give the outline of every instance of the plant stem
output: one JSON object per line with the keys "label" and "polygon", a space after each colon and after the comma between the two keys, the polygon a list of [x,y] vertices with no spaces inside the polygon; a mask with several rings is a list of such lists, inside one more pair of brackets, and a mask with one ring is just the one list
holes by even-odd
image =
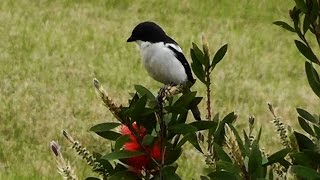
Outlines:
{"label": "plant stem", "polygon": [[206,85],[207,101],[207,117],[205,117],[209,120],[211,120],[211,100],[210,100],[211,98],[210,93],[211,95],[210,84],[211,86],[210,78],[210,74],[209,70],[210,69],[206,70]]}

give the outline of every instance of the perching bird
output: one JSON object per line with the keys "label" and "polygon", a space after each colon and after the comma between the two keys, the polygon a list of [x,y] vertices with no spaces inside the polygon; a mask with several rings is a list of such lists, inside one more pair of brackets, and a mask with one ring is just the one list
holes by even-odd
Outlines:
{"label": "perching bird", "polygon": [[[151,77],[157,81],[162,83],[166,85],[172,83],[177,85],[182,84],[186,85],[188,81],[192,83],[190,84],[194,84],[195,80],[193,77],[192,72],[190,66],[177,42],[175,42],[172,38],[168,36],[160,26],[153,22],[146,21],[139,24],[134,28],[131,35],[127,40],[127,42],[136,42],[139,46],[144,66]],[[201,120],[200,112],[197,106],[191,108],[193,115],[196,120]],[[190,91],[189,87],[186,91]]]}

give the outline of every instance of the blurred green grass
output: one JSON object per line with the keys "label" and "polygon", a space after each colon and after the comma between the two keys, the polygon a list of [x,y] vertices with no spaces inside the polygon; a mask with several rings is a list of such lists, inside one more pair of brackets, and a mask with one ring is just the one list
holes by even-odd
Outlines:
{"label": "blurred green grass", "polygon": [[[281,146],[271,122],[271,118],[266,103],[271,102],[275,105],[278,113],[286,123],[296,127],[296,116],[295,107],[302,107],[312,112],[316,111],[320,104],[308,85],[304,72],[303,58],[296,49],[293,42],[295,36],[273,25],[272,21],[281,20],[288,21],[288,11],[294,3],[285,1],[270,0],[252,1],[248,0],[232,1],[196,1],[178,0],[168,1],[144,0],[134,1],[98,0],[94,1],[78,0],[57,1],[59,0],[2,0],[0,4],[0,132],[0,179],[56,179],[60,178],[48,145],[51,140],[57,140],[62,144],[65,156],[76,169],[80,179],[90,175],[90,170],[80,158],[75,155],[61,135],[62,128],[67,130],[91,151],[95,150],[102,153],[110,150],[108,142],[87,131],[92,125],[106,121],[113,121],[112,115],[102,105],[95,93],[92,84],[92,78],[97,77],[110,94],[118,103],[125,103],[135,84],[140,84],[149,88],[156,93],[161,85],[148,77],[140,62],[139,51],[132,45],[125,42],[133,27],[141,21],[152,20],[162,25],[169,35],[179,42],[188,59],[191,43],[195,42],[200,45],[202,33],[207,36],[212,53],[225,43],[229,43],[229,49],[224,61],[214,70],[212,89],[213,112],[223,114],[235,110],[239,116],[237,127],[245,128],[248,115],[255,115],[259,125],[263,125],[263,144],[269,152]],[[197,178],[201,174],[204,160],[197,152],[187,146],[180,163],[179,173],[184,179]],[[204,97],[204,89],[198,81],[194,88]],[[203,102],[201,108],[204,114],[205,107]]]}

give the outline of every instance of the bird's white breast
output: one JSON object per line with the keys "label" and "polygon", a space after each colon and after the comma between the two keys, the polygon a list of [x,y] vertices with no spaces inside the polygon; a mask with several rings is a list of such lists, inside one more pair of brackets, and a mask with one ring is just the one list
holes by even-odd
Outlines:
{"label": "bird's white breast", "polygon": [[183,84],[187,82],[187,75],[185,71],[184,67],[181,63],[175,56],[174,52],[173,52],[167,47],[170,46],[181,52],[180,47],[174,44],[165,44],[161,42],[157,43],[151,43],[147,42],[137,41],[140,48],[141,53],[144,66],[151,77],[160,82],[164,84],[174,83],[177,84]]}

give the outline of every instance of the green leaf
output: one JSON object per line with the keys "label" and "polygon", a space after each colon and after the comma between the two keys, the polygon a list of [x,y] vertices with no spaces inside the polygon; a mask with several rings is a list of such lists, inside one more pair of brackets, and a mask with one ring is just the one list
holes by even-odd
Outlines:
{"label": "green leaf", "polygon": [[304,34],[308,31],[311,24],[312,23],[311,18],[309,14],[305,14],[304,17],[305,15],[303,23],[303,32]]}
{"label": "green leaf", "polygon": [[306,120],[307,120],[313,123],[318,123],[317,119],[315,119],[315,117],[305,110],[298,108],[296,108],[297,111],[300,116]]}
{"label": "green leaf", "polygon": [[299,150],[301,151],[305,149],[314,150],[315,146],[313,143],[309,138],[302,134],[295,131],[294,134],[296,138],[297,142],[299,146]]}
{"label": "green leaf", "polygon": [[235,127],[231,124],[229,124],[230,129],[231,129],[236,137],[237,142],[240,150],[241,152],[241,154],[243,157],[248,155],[250,153],[248,152],[247,152],[242,140],[239,134],[238,133],[238,132]]}
{"label": "green leaf", "polygon": [[145,95],[146,95],[148,99],[153,100],[155,100],[156,99],[154,95],[146,88],[140,85],[136,85],[134,86],[136,90],[141,97]]}
{"label": "green leaf", "polygon": [[317,72],[313,67],[311,63],[307,62],[305,62],[305,69],[308,81],[311,88],[318,97],[320,98],[320,85],[319,76]]}
{"label": "green leaf", "polygon": [[93,177],[88,177],[84,180],[101,180],[99,178]]}
{"label": "green leaf", "polygon": [[231,124],[237,117],[234,113],[235,112],[232,112],[230,113],[223,118],[220,122],[215,132],[214,133],[214,138],[215,142],[221,146],[224,141],[225,131],[224,129],[225,123]]}
{"label": "green leaf", "polygon": [[184,136],[177,145],[179,147],[180,147],[187,141],[191,144],[199,151],[202,153],[203,153],[203,152],[200,146],[198,141],[197,136],[195,133],[190,133],[186,135],[184,135]]}
{"label": "green leaf", "polygon": [[109,176],[108,180],[137,180],[141,179],[137,176],[139,175],[131,171],[125,170],[127,171],[120,171],[114,174],[110,177]]}
{"label": "green leaf", "polygon": [[210,66],[211,66],[213,70],[215,66],[222,60],[226,53],[228,48],[228,44],[223,45],[218,51],[217,51],[212,60],[212,62]]}
{"label": "green leaf", "polygon": [[110,122],[106,122],[108,123],[104,123],[98,124],[90,128],[89,130],[95,132],[101,132],[108,131],[119,126],[120,125],[121,125],[120,123]]}
{"label": "green leaf", "polygon": [[131,112],[131,116],[135,119],[138,119],[139,115],[144,112],[147,101],[147,97],[148,96],[144,95],[142,97],[138,99],[138,100],[134,105]]}
{"label": "green leaf", "polygon": [[239,166],[237,164],[230,162],[221,161],[217,161],[216,164],[218,170],[225,170],[229,172],[231,172],[235,175],[237,175],[237,178],[240,179],[242,178],[238,175],[241,174],[241,170]]}
{"label": "green leaf", "polygon": [[197,128],[191,125],[187,124],[175,124],[177,125],[170,126],[168,129],[169,132],[177,134],[184,134],[193,133],[197,131]]}
{"label": "green leaf", "polygon": [[290,148],[286,148],[281,150],[277,152],[276,152],[270,156],[268,158],[268,162],[262,165],[265,166],[270,165],[274,163],[276,163],[283,159],[284,159],[285,156],[290,152],[291,152],[291,149]]}
{"label": "green leaf", "polygon": [[101,157],[104,159],[108,160],[123,159],[139,156],[144,155],[144,153],[138,151],[134,151],[118,150],[120,151],[115,151],[110,153],[103,156]]}
{"label": "green leaf", "polygon": [[299,177],[306,179],[318,179],[320,178],[320,174],[315,170],[310,168],[298,165],[296,165],[292,166],[292,169],[291,169],[293,173],[294,173]]}
{"label": "green leaf", "polygon": [[316,125],[312,126],[314,127],[314,131],[316,134],[318,139],[320,139],[320,128]]}
{"label": "green leaf", "polygon": [[230,157],[228,155],[223,149],[224,148],[221,148],[218,144],[214,143],[214,148],[215,152],[219,159],[223,161],[232,163],[232,161]]}
{"label": "green leaf", "polygon": [[167,149],[166,152],[165,164],[168,165],[173,163],[181,156],[182,152],[182,151],[181,147],[178,147],[174,148],[173,149],[171,148]]}
{"label": "green leaf", "polygon": [[302,11],[302,12],[306,13],[308,11],[306,3],[305,4],[304,0],[295,0],[296,4],[296,7]]}
{"label": "green leaf", "polygon": [[192,43],[193,48],[192,49],[196,58],[197,58],[198,62],[199,62],[203,65],[205,65],[205,58],[203,53],[195,43]]}
{"label": "green leaf", "polygon": [[126,135],[122,136],[121,136],[116,140],[115,145],[115,149],[116,151],[121,149],[126,142],[130,141],[130,137]]}
{"label": "green leaf", "polygon": [[272,23],[283,28],[291,32],[296,32],[294,28],[289,25],[285,22],[281,21],[276,21]]}
{"label": "green leaf", "polygon": [[[191,64],[191,67],[194,73],[200,81],[204,83],[206,82],[205,79],[205,72],[203,68],[203,67],[200,62],[195,61],[194,58],[192,58],[193,60]],[[195,56],[194,55],[194,53],[191,49],[191,57]]]}
{"label": "green leaf", "polygon": [[113,131],[105,131],[101,132],[96,132],[96,134],[106,139],[114,141],[118,139],[118,138],[122,135],[118,133]]}
{"label": "green leaf", "polygon": [[225,171],[216,171],[211,173],[210,173],[206,176],[208,176],[213,180],[237,180],[237,178],[233,173]]}
{"label": "green leaf", "polygon": [[318,64],[320,63],[319,61],[313,52],[310,48],[300,41],[298,40],[293,41],[295,42],[296,46],[301,53],[308,59],[313,62]]}
{"label": "green leaf", "polygon": [[262,163],[262,157],[261,152],[259,148],[258,144],[253,144],[252,149],[249,156],[248,167],[248,171],[250,174],[254,174],[257,169],[259,169],[261,167]]}
{"label": "green leaf", "polygon": [[204,130],[212,128],[217,128],[215,127],[219,124],[217,122],[211,121],[195,121],[191,123],[188,125],[192,125],[192,126],[197,128],[198,131]]}
{"label": "green leaf", "polygon": [[184,108],[188,106],[195,98],[196,94],[196,92],[186,92],[188,93],[184,93],[173,105],[175,107],[184,107]]}
{"label": "green leaf", "polygon": [[172,166],[165,166],[162,170],[163,179],[168,180],[181,180],[181,179],[175,172],[177,168]]}
{"label": "green leaf", "polygon": [[315,134],[312,129],[309,125],[303,118],[299,116],[298,119],[298,121],[302,129],[306,132],[312,136],[315,136]]}
{"label": "green leaf", "polygon": [[143,137],[142,144],[145,145],[151,145],[155,137],[151,135],[147,134]]}

